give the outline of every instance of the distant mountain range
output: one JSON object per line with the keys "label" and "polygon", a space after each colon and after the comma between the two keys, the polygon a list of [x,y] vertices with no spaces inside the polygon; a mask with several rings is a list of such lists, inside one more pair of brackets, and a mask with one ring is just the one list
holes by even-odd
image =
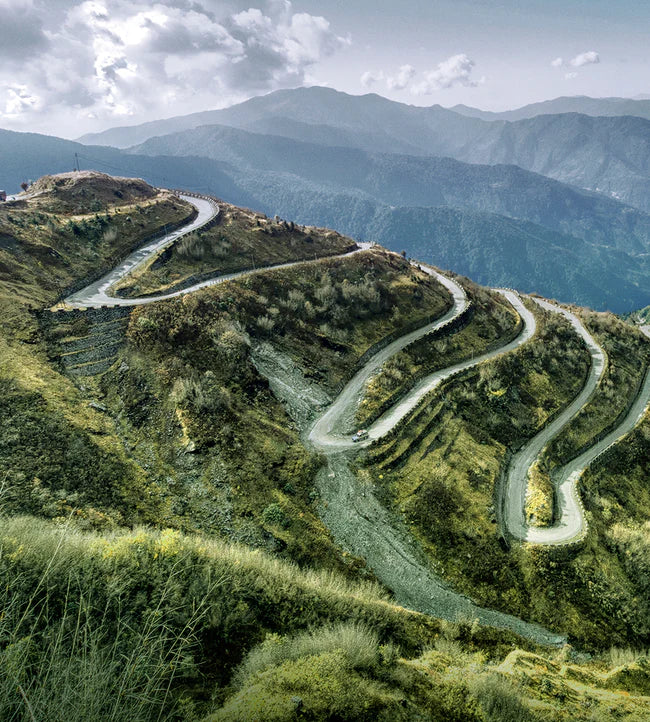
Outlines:
{"label": "distant mountain range", "polygon": [[475,211],[496,213],[542,225],[556,232],[567,233],[595,244],[604,245],[635,253],[650,251],[650,216],[601,195],[586,192],[512,165],[481,165],[464,163],[448,158],[425,157],[369,152],[356,149],[332,147],[294,141],[284,137],[257,134],[221,126],[205,126],[197,129],[151,139],[133,150],[138,153],[154,156],[201,156],[229,163],[237,169],[248,169],[274,174],[291,174],[294,185],[315,184],[322,188],[323,194],[344,192],[364,195],[378,202],[393,206],[451,207]]}
{"label": "distant mountain range", "polygon": [[390,248],[473,277],[484,283],[513,286],[568,301],[624,312],[650,303],[650,216],[621,203],[512,166],[476,166],[448,159],[376,153],[330,147],[215,126],[147,141],[137,153],[102,147],[90,147],[51,137],[0,131],[0,185],[14,191],[23,179],[70,168],[78,152],[81,165],[122,175],[140,176],[157,185],[210,192],[229,201],[307,224],[331,226],[363,240],[374,240]]}
{"label": "distant mountain range", "polygon": [[[219,125],[331,147],[345,147],[377,152],[450,157],[469,163],[494,164],[512,164],[582,188],[598,192],[650,212],[650,122],[647,118],[627,115],[600,117],[576,113],[543,115],[511,122],[504,120],[485,120],[435,106],[424,108],[397,103],[377,95],[353,96],[326,88],[315,87],[278,91],[222,110],[210,111],[129,127],[118,128],[83,137],[83,141],[124,148],[140,144],[153,137],[191,130],[203,125]],[[625,101],[641,110],[650,106],[650,101]],[[608,104],[613,107],[618,104],[612,99]]]}
{"label": "distant mountain range", "polygon": [[495,120],[515,121],[550,114],[577,113],[593,116],[621,116],[628,115],[650,119],[650,96],[641,96],[632,99],[615,97],[601,98],[593,98],[586,96],[564,96],[554,99],[530,104],[517,109],[500,112],[494,112],[481,110],[461,104],[451,107],[450,110],[467,116],[490,121]]}

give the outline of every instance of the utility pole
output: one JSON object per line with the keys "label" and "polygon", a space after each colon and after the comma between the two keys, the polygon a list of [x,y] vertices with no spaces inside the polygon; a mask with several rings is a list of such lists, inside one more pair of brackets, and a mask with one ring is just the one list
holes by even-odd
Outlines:
{"label": "utility pole", "polygon": [[80,172],[78,156],[78,154],[79,153],[75,152],[75,163],[76,171],[79,172]]}

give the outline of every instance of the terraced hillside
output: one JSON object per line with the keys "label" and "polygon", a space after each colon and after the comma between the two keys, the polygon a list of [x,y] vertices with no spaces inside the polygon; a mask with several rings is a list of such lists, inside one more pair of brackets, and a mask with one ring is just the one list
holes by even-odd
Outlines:
{"label": "terraced hillside", "polygon": [[[281,230],[269,246],[260,245],[254,214],[229,208],[228,230],[247,228],[247,243],[276,268],[246,271],[233,278],[191,278],[211,271],[218,224],[204,234],[206,265],[176,262],[184,230],[156,240],[151,255],[163,246],[176,278],[156,276],[156,255],[136,280],[159,297],[111,298],[111,285],[84,275],[83,262],[66,277],[76,306],[99,297],[114,308],[54,312],[58,263],[42,272],[43,286],[31,297],[40,276],[17,242],[12,252],[27,269],[11,280],[40,316],[15,301],[3,341],[0,451],[5,471],[0,499],[5,517],[0,541],[5,599],[0,654],[5,716],[36,710],[40,718],[78,717],[82,707],[95,718],[258,719],[293,719],[298,711],[320,720],[335,712],[344,719],[504,719],[593,719],[599,714],[639,720],[648,714],[649,668],[645,654],[610,650],[611,645],[638,648],[648,644],[647,521],[650,515],[646,370],[650,343],[638,330],[609,316],[576,309],[568,320],[555,305],[485,288],[378,248],[358,247],[335,233],[311,231],[325,258],[302,255],[305,231],[269,221]],[[582,393],[585,397],[535,460],[528,485],[556,519],[564,507],[554,493],[555,471],[611,433],[613,444],[579,477],[585,522],[575,542],[557,547],[522,542],[508,533],[504,484],[514,454],[557,421]],[[156,217],[159,202],[186,215],[188,230],[213,211],[203,204],[147,189],[153,210],[128,210]],[[123,181],[102,179],[101,193],[83,179],[64,178],[89,204],[106,202],[106,188]],[[27,214],[56,202],[56,179],[18,207]],[[124,257],[138,241],[108,235],[98,250]],[[595,351],[583,341],[591,335],[606,360],[592,390]],[[346,422],[368,425],[371,438],[353,444]],[[248,245],[233,243],[229,270],[244,266]],[[119,276],[128,287],[132,264],[115,260]],[[33,659],[48,661],[46,676],[33,673]],[[115,704],[118,689],[129,689],[129,704]],[[51,250],[71,253],[64,236]],[[120,217],[119,204],[102,212]]]}
{"label": "terraced hillside", "polygon": [[94,376],[107,371],[115,362],[119,350],[124,344],[128,322],[129,310],[119,308],[115,309],[91,309],[84,311],[61,312],[54,314],[49,311],[41,314],[40,318],[46,338],[50,341],[50,351],[56,354],[63,368],[68,374],[76,376]]}

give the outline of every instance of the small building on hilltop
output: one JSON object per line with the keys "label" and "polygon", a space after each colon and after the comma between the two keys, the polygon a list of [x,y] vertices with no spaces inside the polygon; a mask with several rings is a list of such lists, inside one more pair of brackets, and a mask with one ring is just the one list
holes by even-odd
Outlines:
{"label": "small building on hilltop", "polygon": [[6,191],[2,190],[0,190],[0,201],[4,202],[5,201],[7,200],[7,196]]}

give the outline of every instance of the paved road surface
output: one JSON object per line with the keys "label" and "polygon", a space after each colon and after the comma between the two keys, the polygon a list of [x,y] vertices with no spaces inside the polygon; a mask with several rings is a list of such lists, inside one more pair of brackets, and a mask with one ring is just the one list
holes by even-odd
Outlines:
{"label": "paved road surface", "polygon": [[[218,276],[195,284],[183,289],[169,293],[138,298],[119,298],[111,295],[110,290],[119,281],[126,277],[153,255],[179,240],[183,236],[203,226],[218,214],[219,208],[215,201],[205,198],[181,195],[180,197],[195,206],[199,215],[189,224],[156,240],[138,249],[131,254],[118,266],[100,279],[65,299],[63,303],[65,307],[72,308],[131,306],[144,305],[189,294],[200,289],[259,272],[292,267],[312,261],[297,261],[283,263],[251,270],[246,270]],[[357,243],[357,248],[347,253],[329,257],[334,258],[351,255],[370,248],[372,243]]]}
{"label": "paved road surface", "polygon": [[608,435],[554,473],[553,480],[556,491],[556,523],[548,528],[527,525],[524,509],[529,469],[550,441],[557,436],[589,400],[600,382],[606,361],[605,353],[574,314],[546,301],[535,299],[542,307],[565,316],[584,340],[591,356],[591,368],[582,391],[557,417],[526,444],[513,458],[509,466],[505,489],[505,520],[508,531],[517,539],[535,544],[554,545],[569,543],[581,539],[584,535],[587,525],[577,483],[584,470],[602,453],[633,429],[643,416],[650,400],[650,375],[646,378],[635,401],[621,423]]}
{"label": "paved road surface", "polygon": [[353,416],[359,403],[361,393],[368,379],[393,355],[421,337],[448,324],[466,310],[468,303],[464,290],[454,281],[431,269],[422,267],[449,289],[453,298],[453,306],[447,314],[437,321],[399,338],[377,354],[353,377],[330,407],[316,421],[309,434],[309,438],[316,447],[323,451],[367,446],[387,434],[416,407],[424,397],[448,378],[454,375],[497,356],[514,350],[530,339],[534,334],[536,326],[533,314],[525,307],[516,293],[508,290],[499,290],[517,311],[523,322],[522,328],[516,339],[500,348],[437,371],[420,380],[406,395],[372,424],[368,429],[368,439],[355,444],[349,435],[344,435],[339,431],[343,428],[342,420]]}
{"label": "paved road surface", "polygon": [[[203,226],[219,213],[219,207],[215,202],[208,199],[186,196],[181,194],[181,198],[195,206],[198,212],[197,217],[190,223],[136,250],[115,268],[100,279],[65,299],[64,303],[67,307],[78,308],[83,308],[107,306],[135,306],[170,297],[181,295],[183,291],[157,297],[133,299],[122,299],[109,295],[110,288],[129,274],[152,256],[173,243],[183,236]],[[196,289],[192,288],[184,291],[186,293]]]}
{"label": "paved road surface", "polygon": [[530,527],[525,518],[525,502],[529,470],[544,448],[573,418],[589,400],[598,385],[605,367],[606,359],[605,353],[574,314],[551,303],[536,298],[535,301],[545,309],[563,315],[570,323],[585,342],[591,356],[591,365],[587,379],[580,393],[565,409],[531,439],[513,457],[509,466],[505,487],[505,502],[504,507],[506,529],[518,540],[529,540],[534,528],[541,543],[549,544],[572,540],[581,535],[585,523],[583,511],[575,490],[575,484],[565,485],[558,490],[558,508],[556,514],[560,520],[556,526],[544,528],[543,534],[537,534],[542,528]]}

